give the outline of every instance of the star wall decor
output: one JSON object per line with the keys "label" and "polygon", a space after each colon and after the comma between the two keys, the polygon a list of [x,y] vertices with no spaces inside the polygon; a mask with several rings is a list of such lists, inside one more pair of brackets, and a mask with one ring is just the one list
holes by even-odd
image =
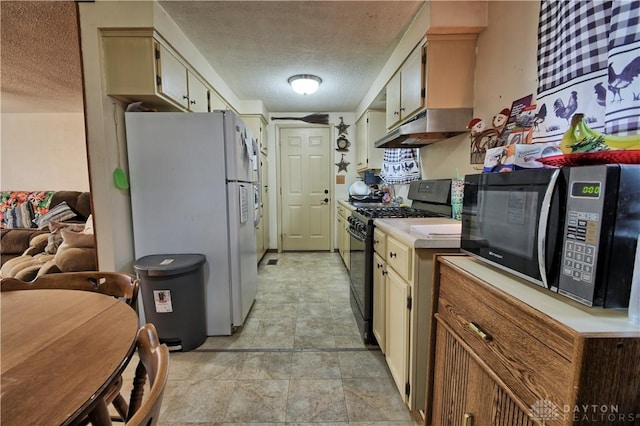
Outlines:
{"label": "star wall decor", "polygon": [[347,131],[347,130],[350,125],[344,124],[343,119],[343,117],[339,117],[341,121],[339,125],[335,126],[338,130],[338,134],[341,135],[349,133]]}
{"label": "star wall decor", "polygon": [[338,168],[338,173],[341,171],[348,172],[347,167],[350,163],[351,162],[346,162],[344,158],[345,156],[345,154],[341,154],[341,159],[339,163],[335,163],[335,164]]}

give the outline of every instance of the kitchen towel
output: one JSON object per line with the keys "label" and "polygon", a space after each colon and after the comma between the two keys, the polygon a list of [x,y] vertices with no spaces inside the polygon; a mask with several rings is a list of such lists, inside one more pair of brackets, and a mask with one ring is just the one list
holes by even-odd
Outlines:
{"label": "kitchen towel", "polygon": [[589,127],[608,134],[635,134],[640,127],[640,33],[637,29],[640,21],[640,0],[592,1],[569,2],[550,0],[542,0],[538,33],[538,79],[537,106],[539,111],[546,110],[546,115],[534,133],[534,142],[547,142],[558,141],[570,126],[571,118],[575,113],[583,114]]}
{"label": "kitchen towel", "polygon": [[419,151],[415,148],[387,148],[384,153],[380,175],[384,182],[388,184],[405,184],[416,180],[420,180],[421,176],[419,160]]}

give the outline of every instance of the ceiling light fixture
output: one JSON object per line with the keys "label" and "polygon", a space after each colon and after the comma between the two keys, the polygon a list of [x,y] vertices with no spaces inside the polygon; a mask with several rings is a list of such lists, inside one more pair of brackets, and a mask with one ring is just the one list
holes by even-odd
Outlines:
{"label": "ceiling light fixture", "polygon": [[296,93],[303,95],[307,95],[312,94],[316,92],[322,80],[318,77],[314,75],[306,74],[302,74],[298,75],[295,75],[289,78],[288,81],[291,86]]}

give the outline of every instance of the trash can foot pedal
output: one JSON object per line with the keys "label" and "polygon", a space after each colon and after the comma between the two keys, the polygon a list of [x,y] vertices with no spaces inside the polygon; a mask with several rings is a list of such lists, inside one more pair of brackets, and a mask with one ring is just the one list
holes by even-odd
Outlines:
{"label": "trash can foot pedal", "polygon": [[182,340],[179,338],[160,338],[159,340],[161,344],[166,344],[170,352],[171,351],[182,351]]}

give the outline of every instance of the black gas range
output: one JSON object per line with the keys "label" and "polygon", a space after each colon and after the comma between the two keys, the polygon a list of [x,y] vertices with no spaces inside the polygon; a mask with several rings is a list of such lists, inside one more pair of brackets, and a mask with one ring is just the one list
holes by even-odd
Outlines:
{"label": "black gas range", "polygon": [[412,202],[412,207],[402,207],[379,203],[368,203],[354,204],[356,208],[348,219],[349,223],[350,245],[350,270],[351,296],[350,300],[353,313],[365,343],[375,345],[376,343],[372,330],[373,306],[373,243],[374,219],[441,217],[451,217],[451,179],[417,181],[410,183],[408,197]]}

